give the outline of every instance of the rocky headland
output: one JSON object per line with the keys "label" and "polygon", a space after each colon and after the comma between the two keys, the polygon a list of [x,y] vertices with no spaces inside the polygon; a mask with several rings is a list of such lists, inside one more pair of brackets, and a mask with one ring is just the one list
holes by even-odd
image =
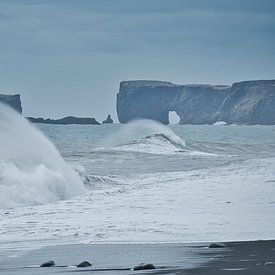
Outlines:
{"label": "rocky headland", "polygon": [[72,124],[89,125],[100,125],[100,123],[95,120],[97,119],[93,118],[77,117],[72,116],[68,116],[60,119],[50,119],[27,117],[28,120],[33,123],[55,124],[66,125]]}
{"label": "rocky headland", "polygon": [[169,124],[169,111],[175,111],[180,118],[180,124],[212,124],[218,121],[224,121],[230,124],[262,124],[271,125],[275,124],[275,80],[264,80],[246,81],[235,83],[231,86],[225,85],[202,85],[198,84],[180,85],[172,84],[171,82],[157,81],[138,80],[134,81],[125,81],[121,82],[119,92],[117,95],[117,110],[118,118],[121,123],[126,123],[135,119],[152,119],[165,124]]}
{"label": "rocky headland", "polygon": [[0,102],[1,102],[10,106],[20,113],[22,113],[22,108],[21,104],[20,95],[18,94],[14,95],[0,94]]}

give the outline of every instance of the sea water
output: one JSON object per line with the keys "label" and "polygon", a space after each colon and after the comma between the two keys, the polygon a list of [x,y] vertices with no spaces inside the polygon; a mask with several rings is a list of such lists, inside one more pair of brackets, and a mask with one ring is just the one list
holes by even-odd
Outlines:
{"label": "sea water", "polygon": [[5,145],[0,146],[0,181],[1,197],[0,248],[27,247],[63,243],[126,243],[214,241],[275,239],[275,211],[275,126],[209,125],[175,125],[165,126],[153,121],[145,120],[135,121],[125,125],[118,124],[97,126],[91,125],[31,125],[23,119],[13,118],[7,123],[2,112],[0,139]]}

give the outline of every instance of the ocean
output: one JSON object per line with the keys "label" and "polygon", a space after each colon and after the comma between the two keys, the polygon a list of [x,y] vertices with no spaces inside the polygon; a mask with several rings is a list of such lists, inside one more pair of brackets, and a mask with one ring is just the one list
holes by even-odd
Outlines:
{"label": "ocean", "polygon": [[125,125],[117,124],[96,126],[92,125],[52,125],[40,124],[32,125],[7,108],[0,109],[0,246],[2,255],[9,249],[25,250],[48,245],[86,243],[174,243],[217,241],[275,239],[275,233],[275,126],[213,125],[173,125],[165,126],[151,120],[138,120]]}

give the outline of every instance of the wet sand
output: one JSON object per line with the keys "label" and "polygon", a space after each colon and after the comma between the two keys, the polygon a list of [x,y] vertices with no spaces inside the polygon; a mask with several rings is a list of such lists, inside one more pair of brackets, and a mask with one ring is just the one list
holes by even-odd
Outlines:
{"label": "wet sand", "polygon": [[[226,248],[208,248],[209,243],[175,244],[99,244],[69,245],[49,246],[20,255],[15,251],[9,251],[6,257],[2,257],[0,261],[0,274],[22,275],[33,274],[115,274],[204,274],[243,274],[252,275],[257,274],[262,275],[275,274],[275,241],[252,241],[250,242],[233,242],[225,243]],[[132,268],[142,262],[154,264],[157,269],[145,271],[134,271]],[[38,267],[43,263],[50,260],[55,260],[56,267]],[[83,261],[89,261],[93,266],[79,269],[75,266]]]}

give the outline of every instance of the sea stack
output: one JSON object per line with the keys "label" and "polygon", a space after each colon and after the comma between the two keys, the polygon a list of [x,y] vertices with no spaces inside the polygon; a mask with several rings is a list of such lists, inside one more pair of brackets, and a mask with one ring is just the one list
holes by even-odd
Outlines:
{"label": "sea stack", "polygon": [[109,114],[106,119],[106,120],[103,121],[102,124],[113,124],[113,121],[110,114]]}

